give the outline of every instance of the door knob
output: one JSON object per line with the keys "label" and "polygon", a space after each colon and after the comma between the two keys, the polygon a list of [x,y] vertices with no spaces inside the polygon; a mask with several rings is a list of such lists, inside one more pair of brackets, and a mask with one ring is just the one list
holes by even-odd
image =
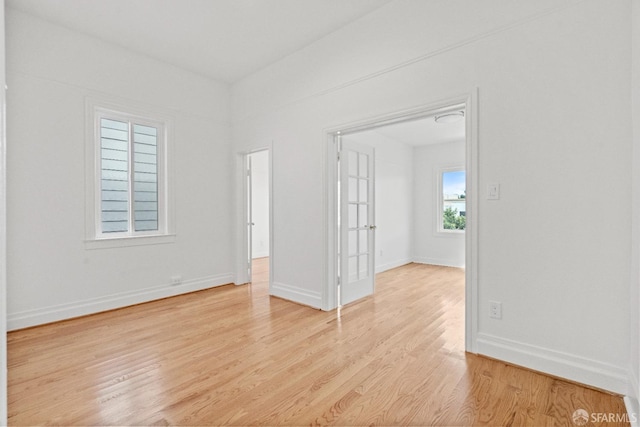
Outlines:
{"label": "door knob", "polygon": [[369,228],[370,230],[374,230],[378,227],[374,225],[370,225]]}

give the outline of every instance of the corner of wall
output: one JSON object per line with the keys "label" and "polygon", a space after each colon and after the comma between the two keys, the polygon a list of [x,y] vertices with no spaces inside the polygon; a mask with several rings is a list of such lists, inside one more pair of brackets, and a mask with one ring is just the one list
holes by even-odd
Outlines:
{"label": "corner of wall", "polygon": [[[627,413],[629,416],[630,423],[632,427],[640,427],[640,420],[637,418],[640,413],[640,405],[637,398],[632,397],[628,395],[624,397],[624,402]],[[637,382],[631,386],[634,390],[638,390],[638,386]]]}
{"label": "corner of wall", "polygon": [[[630,288],[629,296],[630,304],[630,365],[629,369],[630,389],[625,401],[628,409],[640,414],[640,406],[638,402],[640,395],[640,314],[638,308],[640,304],[640,116],[640,79],[638,75],[640,71],[640,4],[636,1],[631,1],[631,52],[632,56],[631,69],[631,105],[632,127],[632,233]],[[637,419],[635,425],[639,425]]]}
{"label": "corner of wall", "polygon": [[272,282],[271,295],[274,296],[318,309],[322,309],[323,306],[322,301],[322,296],[320,292],[306,290],[296,286],[293,286],[278,282]]}
{"label": "corner of wall", "polygon": [[6,266],[6,142],[5,121],[6,113],[5,92],[4,88],[6,79],[5,76],[5,20],[4,13],[5,7],[4,0],[0,0],[0,86],[0,138],[0,250],[0,362],[0,425],[7,425],[7,417],[8,413],[7,404],[8,397],[7,388],[7,378],[8,374],[7,363],[6,333],[7,329],[6,313],[7,309],[6,302],[7,289]]}

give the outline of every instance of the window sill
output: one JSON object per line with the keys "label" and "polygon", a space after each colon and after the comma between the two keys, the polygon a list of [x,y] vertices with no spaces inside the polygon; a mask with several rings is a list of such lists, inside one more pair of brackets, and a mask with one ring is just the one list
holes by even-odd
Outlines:
{"label": "window sill", "polygon": [[98,249],[116,248],[136,246],[150,245],[174,243],[176,238],[176,234],[168,234],[164,235],[160,235],[127,237],[103,238],[85,241],[85,249],[89,250]]}
{"label": "window sill", "polygon": [[437,230],[435,234],[436,236],[445,237],[449,237],[464,236],[465,234],[465,230]]}

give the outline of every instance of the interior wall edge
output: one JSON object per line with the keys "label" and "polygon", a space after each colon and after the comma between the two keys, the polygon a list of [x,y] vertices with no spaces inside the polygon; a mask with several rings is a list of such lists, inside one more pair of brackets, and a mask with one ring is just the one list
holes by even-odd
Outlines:
{"label": "interior wall edge", "polygon": [[639,425],[638,414],[640,414],[640,406],[637,399],[629,396],[624,396],[623,400],[628,414],[631,427],[638,427]]}
{"label": "interior wall edge", "polygon": [[272,282],[271,295],[277,297],[300,304],[312,307],[318,309],[322,309],[322,296],[320,292],[311,291],[297,287],[298,286],[289,285],[279,282]]}

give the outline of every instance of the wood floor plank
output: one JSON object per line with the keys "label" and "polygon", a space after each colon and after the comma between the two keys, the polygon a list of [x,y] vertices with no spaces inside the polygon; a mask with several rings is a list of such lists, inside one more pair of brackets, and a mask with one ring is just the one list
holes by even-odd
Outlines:
{"label": "wood floor plank", "polygon": [[[464,270],[446,267],[411,264],[377,275],[376,294],[329,313],[268,296],[268,258],[255,260],[253,284],[241,286],[230,285],[104,313],[10,333],[8,337],[9,379],[9,425],[233,425],[389,425],[494,425],[517,426],[572,425],[571,416],[576,409],[605,413],[625,414],[622,398],[503,363],[464,352]],[[600,425],[628,425],[623,422]]]}

